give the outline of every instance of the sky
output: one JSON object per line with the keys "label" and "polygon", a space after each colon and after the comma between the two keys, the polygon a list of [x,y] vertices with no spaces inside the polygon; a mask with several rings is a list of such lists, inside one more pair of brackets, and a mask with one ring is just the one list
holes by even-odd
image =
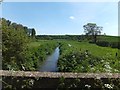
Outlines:
{"label": "sky", "polygon": [[102,26],[103,28],[102,34],[105,33],[108,35],[117,36],[118,36],[118,3],[116,2],[3,2],[2,5],[2,17],[13,22],[15,22],[19,24],[21,24],[30,28],[35,28],[37,36],[38,35],[67,35],[65,34],[74,35],[79,35],[84,34],[83,24],[84,25],[88,23],[95,23],[99,26]]}
{"label": "sky", "polygon": [[4,0],[4,2],[118,2],[120,0]]}

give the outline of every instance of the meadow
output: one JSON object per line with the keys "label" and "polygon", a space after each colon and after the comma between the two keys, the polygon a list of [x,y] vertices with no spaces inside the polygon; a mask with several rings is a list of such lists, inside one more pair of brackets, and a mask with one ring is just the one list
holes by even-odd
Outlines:
{"label": "meadow", "polygon": [[116,48],[106,47],[102,47],[95,44],[93,44],[86,42],[70,41],[63,40],[65,41],[61,41],[60,52],[60,56],[58,61],[58,65],[59,71],[64,72],[118,72],[120,71],[119,67],[120,68],[118,64],[119,64],[119,59],[118,61],[119,56],[118,53],[118,49]]}
{"label": "meadow", "polygon": [[[38,65],[36,65],[36,68],[41,65],[45,61],[48,56],[49,55],[53,52],[56,47],[59,46],[60,50],[60,56],[57,64],[59,72],[95,72],[120,72],[120,68],[118,64],[119,64],[119,55],[118,50],[117,48],[105,47],[99,46],[95,44],[91,43],[90,43],[87,41],[81,41],[65,40],[66,39],[58,40],[39,40],[39,39],[35,41],[29,43],[29,47],[28,48],[31,53],[32,53],[31,56],[34,62],[36,60]],[[39,65],[38,63],[39,61]]]}

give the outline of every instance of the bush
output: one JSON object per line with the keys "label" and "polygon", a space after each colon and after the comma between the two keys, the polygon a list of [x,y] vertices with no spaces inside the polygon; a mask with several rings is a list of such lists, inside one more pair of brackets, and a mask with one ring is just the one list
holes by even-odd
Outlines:
{"label": "bush", "polygon": [[68,52],[70,53],[61,56],[58,61],[58,67],[59,71],[66,72],[72,72],[70,71],[75,72],[73,71],[78,72],[89,72],[89,67],[90,69],[89,65],[91,65],[91,67],[98,65],[100,63],[100,59],[96,57],[95,57],[88,53],[87,55],[85,50],[85,52],[74,51],[72,52]]}
{"label": "bush", "polygon": [[118,48],[118,42],[111,42],[111,47],[114,48]]}
{"label": "bush", "polygon": [[[2,38],[3,36],[2,42],[2,46],[3,46],[2,50],[3,58],[3,69],[10,69],[12,68],[7,68],[6,64],[7,65],[11,65],[10,66],[14,67],[15,70],[17,70],[21,68],[21,65],[24,61],[24,56],[23,54],[25,53],[27,46],[26,48],[28,41],[29,43],[29,41],[26,35],[23,30],[19,30],[19,31],[11,29],[7,30],[5,29],[1,29],[3,30],[2,33]],[[18,67],[15,66],[17,65]]]}
{"label": "bush", "polygon": [[102,41],[97,41],[96,44],[100,46],[107,47],[118,48],[119,44],[119,42],[114,42]]}
{"label": "bush", "polygon": [[97,41],[96,44],[100,46],[107,47],[111,46],[110,45],[110,43],[106,41]]}

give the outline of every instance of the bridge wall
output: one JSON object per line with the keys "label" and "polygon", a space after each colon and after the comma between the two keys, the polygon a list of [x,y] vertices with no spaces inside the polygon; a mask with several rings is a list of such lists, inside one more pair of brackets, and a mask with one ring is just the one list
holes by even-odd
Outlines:
{"label": "bridge wall", "polygon": [[16,90],[22,88],[20,89],[25,88],[53,88],[57,89],[62,88],[75,88],[75,87],[84,89],[87,88],[101,88],[101,89],[106,88],[102,86],[107,83],[111,83],[115,84],[120,87],[120,85],[117,83],[120,83],[120,74],[118,73],[112,73],[114,74],[110,73],[64,73],[56,72],[58,73],[54,72],[40,72],[24,71],[26,72],[22,71],[5,71],[1,70],[0,72],[0,76],[2,76],[2,86],[3,88],[16,89]]}

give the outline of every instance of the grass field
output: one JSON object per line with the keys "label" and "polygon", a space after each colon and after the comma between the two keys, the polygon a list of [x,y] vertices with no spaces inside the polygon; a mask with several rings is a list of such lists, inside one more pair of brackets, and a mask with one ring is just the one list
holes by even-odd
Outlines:
{"label": "grass field", "polygon": [[[91,44],[87,42],[68,41],[64,40],[65,41],[60,41],[62,44],[60,48],[61,49],[61,53],[58,63],[59,70],[64,72],[68,71],[79,72],[119,72],[120,70],[118,64],[119,66],[119,59],[118,61],[119,56],[118,54],[118,50],[117,48],[105,47],[98,46],[95,44]],[[86,57],[85,55],[87,51],[88,56]],[[80,58],[82,55],[82,59]],[[81,68],[85,67],[84,68],[84,69]]]}
{"label": "grass field", "polygon": [[[67,51],[70,50],[74,51],[79,50],[83,51],[87,50],[94,55],[98,57],[103,57],[104,56],[105,58],[107,54],[108,55],[113,58],[115,57],[116,53],[117,51],[118,53],[118,49],[114,49],[110,47],[104,47],[98,46],[95,44],[91,44],[87,42],[83,42],[71,41],[67,41],[63,40],[65,41],[60,41],[66,45],[63,46],[67,49],[69,49],[65,51],[69,52]],[[70,43],[70,47],[69,45]]]}
{"label": "grass field", "polygon": [[40,47],[40,46],[48,44],[49,45],[56,44],[56,41],[54,40],[39,40],[31,42],[28,44],[29,48],[31,48]]}
{"label": "grass field", "polygon": [[112,42],[119,42],[120,38],[120,37],[114,36],[98,36],[98,40],[102,40]]}

